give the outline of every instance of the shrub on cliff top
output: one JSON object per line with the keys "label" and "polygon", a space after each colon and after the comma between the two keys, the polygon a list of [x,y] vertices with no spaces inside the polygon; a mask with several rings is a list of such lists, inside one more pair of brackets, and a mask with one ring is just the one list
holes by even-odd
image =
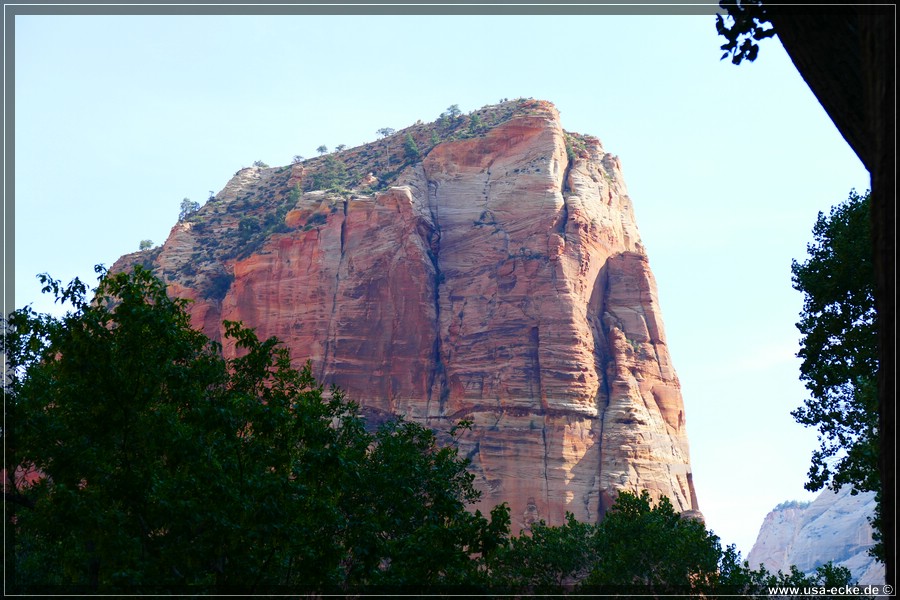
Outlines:
{"label": "shrub on cliff top", "polygon": [[307,191],[316,190],[322,190],[343,191],[345,187],[349,184],[350,178],[346,164],[341,160],[332,155],[327,155],[322,163],[308,180],[308,186]]}
{"label": "shrub on cliff top", "polygon": [[200,207],[199,203],[192,201],[188,198],[184,198],[181,202],[179,215],[178,220],[183,221],[198,211]]}
{"label": "shrub on cliff top", "polygon": [[420,152],[418,146],[415,141],[412,137],[411,134],[407,133],[404,142],[404,153],[406,158],[411,161],[417,161],[420,157]]}

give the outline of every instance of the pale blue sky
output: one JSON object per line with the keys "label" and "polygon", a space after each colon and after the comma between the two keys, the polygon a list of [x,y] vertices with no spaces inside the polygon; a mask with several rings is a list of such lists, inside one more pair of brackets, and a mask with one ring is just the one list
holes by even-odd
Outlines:
{"label": "pale blue sky", "polygon": [[798,377],[796,320],[803,298],[790,287],[790,259],[803,258],[817,212],[845,199],[850,189],[867,190],[869,177],[794,68],[777,39],[765,41],[757,62],[736,67],[722,60],[713,16],[279,16],[139,16],[16,16],[16,305],[51,310],[34,276],[46,271],[65,282],[75,276],[94,283],[93,264],[109,264],[147,238],[162,244],[176,220],[182,197],[203,202],[210,191],[219,191],[236,170],[260,159],[274,166],[289,163],[293,155],[315,156],[319,144],[353,146],[376,139],[376,129],[433,120],[452,103],[466,112],[505,98],[531,97],[553,101],[567,130],[594,135],[620,160],[657,283],[671,354],[682,384],[698,499],[709,528],[747,555],[766,513],[780,501],[811,497],[802,489],[816,435],[794,423],[789,414],[806,396]]}

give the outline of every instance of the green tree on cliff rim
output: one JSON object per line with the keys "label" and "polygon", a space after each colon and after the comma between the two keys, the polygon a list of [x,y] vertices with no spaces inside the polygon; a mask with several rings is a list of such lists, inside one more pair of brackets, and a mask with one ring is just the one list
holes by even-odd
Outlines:
{"label": "green tree on cliff rim", "polygon": [[183,221],[189,217],[197,212],[200,208],[199,202],[192,201],[188,198],[183,198],[180,205],[180,210],[178,220]]}
{"label": "green tree on cliff rim", "polygon": [[406,158],[411,161],[417,161],[420,157],[420,152],[418,146],[415,141],[412,137],[411,134],[407,133],[404,142],[404,153]]}

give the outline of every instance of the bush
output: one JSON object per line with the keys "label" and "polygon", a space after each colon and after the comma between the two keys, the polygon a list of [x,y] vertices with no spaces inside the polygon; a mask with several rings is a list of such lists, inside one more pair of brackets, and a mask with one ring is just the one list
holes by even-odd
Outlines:
{"label": "bush", "polygon": [[308,218],[305,225],[309,228],[324,224],[327,222],[327,215],[323,213],[315,213]]}
{"label": "bush", "polygon": [[258,219],[252,216],[243,217],[239,222],[238,229],[241,241],[245,242],[255,233],[260,230],[260,225]]}
{"label": "bush", "polygon": [[234,278],[230,273],[221,272],[210,275],[204,294],[205,298],[217,301],[223,300],[231,286]]}
{"label": "bush", "polygon": [[199,211],[200,207],[199,203],[191,201],[189,198],[184,198],[181,202],[181,206],[178,219],[179,222],[183,221],[194,214]]}
{"label": "bush", "polygon": [[349,183],[350,178],[347,169],[346,164],[332,155],[328,155],[324,160],[323,164],[315,171],[311,177],[306,180],[310,183],[308,191],[317,190],[327,190],[342,191]]}
{"label": "bush", "polygon": [[407,133],[404,142],[404,153],[406,158],[411,161],[417,161],[420,157],[420,153],[417,145],[411,134]]}

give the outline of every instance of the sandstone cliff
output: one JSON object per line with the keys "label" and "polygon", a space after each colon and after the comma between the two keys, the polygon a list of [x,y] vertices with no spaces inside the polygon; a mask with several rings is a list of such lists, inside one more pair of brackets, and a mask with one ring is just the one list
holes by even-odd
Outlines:
{"label": "sandstone cliff", "polygon": [[242,320],[262,337],[277,336],[289,347],[297,364],[311,360],[319,380],[340,385],[375,421],[398,413],[445,431],[461,418],[475,422],[459,443],[484,493],[480,509],[505,501],[511,505],[514,531],[538,519],[560,525],[567,510],[586,522],[600,518],[620,489],[645,489],[668,496],[679,511],[696,511],[680,387],[668,351],[654,283],[617,159],[594,138],[563,131],[557,110],[547,102],[520,100],[483,108],[471,114],[413,126],[375,143],[282,168],[244,168],[195,215],[176,225],[162,248],[122,257],[113,270],[141,261],[165,278],[173,294],[194,299],[191,318],[211,337],[222,339],[221,320]]}
{"label": "sandstone cliff", "polygon": [[776,508],[767,515],[761,527],[756,541],[747,558],[751,567],[756,568],[762,563],[770,572],[789,571],[791,564],[808,573],[830,561],[848,568],[860,584],[884,584],[884,566],[868,555],[867,551],[874,543],[868,518],[874,514],[875,505],[874,492],[851,495],[849,487],[845,486],[837,493],[824,489],[811,504],[787,503]]}

